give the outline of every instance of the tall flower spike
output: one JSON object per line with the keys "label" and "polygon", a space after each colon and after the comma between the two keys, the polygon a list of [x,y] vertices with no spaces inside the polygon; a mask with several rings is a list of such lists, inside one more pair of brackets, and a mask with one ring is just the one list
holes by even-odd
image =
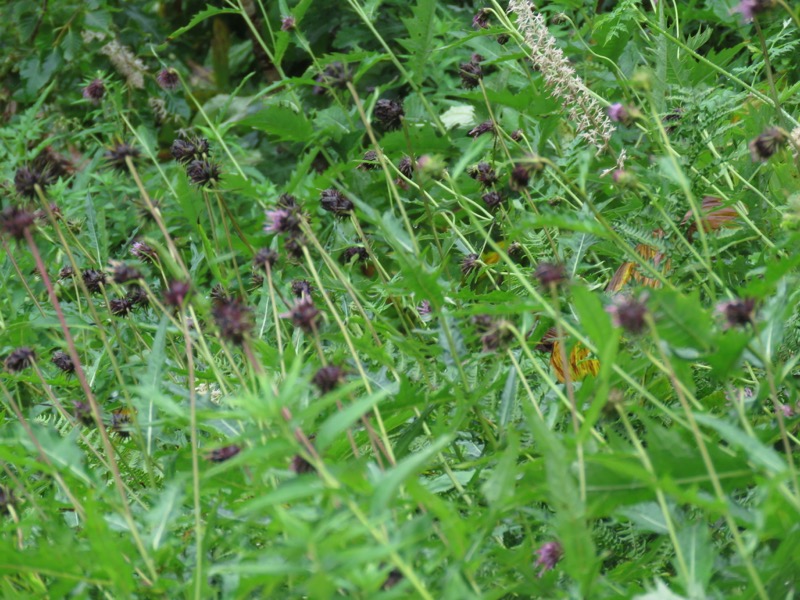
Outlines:
{"label": "tall flower spike", "polygon": [[579,134],[589,143],[598,148],[598,153],[606,148],[615,129],[600,105],[593,97],[585,84],[575,71],[547,27],[544,17],[536,11],[529,0],[509,0],[509,12],[514,12],[518,16],[517,25],[531,51],[531,59],[536,70],[541,73],[548,88],[553,96],[569,108],[569,120],[576,124]]}

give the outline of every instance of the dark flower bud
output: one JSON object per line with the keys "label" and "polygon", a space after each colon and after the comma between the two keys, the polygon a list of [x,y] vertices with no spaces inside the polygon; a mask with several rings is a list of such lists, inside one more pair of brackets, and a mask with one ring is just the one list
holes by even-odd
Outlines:
{"label": "dark flower bud", "polygon": [[480,56],[475,54],[472,61],[460,64],[459,73],[463,87],[469,90],[477,88],[483,76],[483,72],[480,64],[480,60],[476,61],[473,59]]}
{"label": "dark flower bud", "polygon": [[37,184],[43,191],[52,181],[52,177],[47,169],[42,170],[27,166],[17,168],[14,179],[14,183],[17,194],[21,196],[33,199],[37,196],[36,188]]}
{"label": "dark flower bud", "polygon": [[253,259],[253,265],[258,268],[265,270],[267,270],[267,267],[271,267],[278,261],[278,254],[276,251],[269,248],[262,248],[258,250]]}
{"label": "dark flower bud", "polygon": [[302,259],[304,255],[303,248],[305,247],[306,241],[301,235],[295,235],[285,240],[284,245],[284,250],[291,259],[298,260]]}
{"label": "dark flower bud", "polygon": [[214,305],[222,303],[226,303],[231,301],[232,297],[228,294],[220,283],[216,283],[212,288],[209,294],[209,297]]}
{"label": "dark flower bud", "polygon": [[291,16],[286,16],[282,17],[281,22],[281,30],[287,32],[295,29],[296,25],[296,21],[294,17],[290,15]]}
{"label": "dark flower bud", "polygon": [[534,275],[542,286],[546,288],[555,285],[562,283],[566,278],[566,271],[563,265],[547,262],[540,262],[537,266]]}
{"label": "dark flower bud", "polygon": [[497,207],[502,203],[503,199],[502,195],[497,191],[490,191],[483,195],[482,198],[488,209],[493,209]]}
{"label": "dark flower bud", "polygon": [[207,139],[200,137],[193,137],[185,139],[179,138],[173,141],[170,151],[174,159],[181,164],[186,164],[194,160],[201,160],[205,158],[209,155],[209,144]]}
{"label": "dark flower bud", "polygon": [[433,310],[429,300],[423,300],[418,304],[417,309],[418,313],[423,321],[428,321],[431,317]]}
{"label": "dark flower bud", "polygon": [[487,120],[470,130],[467,135],[475,139],[480,136],[486,133],[494,133],[495,129],[495,126],[492,120]]}
{"label": "dark flower bud", "polygon": [[474,179],[480,182],[485,187],[489,187],[495,184],[498,180],[497,174],[488,162],[481,162],[467,170],[469,175]]}
{"label": "dark flower bud", "polygon": [[530,171],[525,165],[517,164],[512,170],[510,176],[510,187],[515,190],[520,190],[525,188],[528,186],[530,179]]}
{"label": "dark flower bud", "polygon": [[462,259],[460,268],[462,273],[466,276],[478,268],[479,264],[479,258],[478,254],[474,253],[470,253]]}
{"label": "dark flower bud", "polygon": [[335,61],[328,65],[323,71],[315,77],[315,81],[319,84],[312,89],[312,93],[316,95],[321,95],[325,93],[326,87],[338,89],[345,89],[351,78],[351,75],[346,65],[338,61]]}
{"label": "dark flower bud", "polygon": [[522,130],[518,129],[517,129],[510,134],[510,138],[514,141],[516,142],[520,142],[523,138],[523,134]]}
{"label": "dark flower bud", "polygon": [[563,556],[563,549],[559,542],[555,541],[546,543],[540,547],[537,551],[538,558],[534,566],[541,567],[538,577],[542,577],[545,572],[552,570]]}
{"label": "dark flower bud", "polygon": [[128,316],[132,310],[133,304],[129,297],[122,298],[117,298],[109,301],[109,306],[111,314],[115,316]]}
{"label": "dark flower bud", "polygon": [[320,368],[312,378],[312,383],[319,389],[321,394],[326,394],[330,392],[343,382],[345,373],[340,367],[331,365]]}
{"label": "dark flower bud", "polygon": [[624,297],[618,297],[613,304],[606,309],[608,313],[612,316],[612,320],[615,326],[619,327],[632,334],[637,334],[643,331],[646,325],[645,317],[647,313],[647,309],[643,299],[636,299]]}
{"label": "dark flower bud", "polygon": [[354,207],[353,203],[342,194],[341,192],[334,188],[325,189],[321,194],[321,204],[323,209],[336,215],[343,217],[349,215]]}
{"label": "dark flower bud", "polygon": [[123,284],[132,281],[136,281],[142,279],[142,275],[136,268],[120,262],[114,265],[112,276],[114,282],[118,284]]}
{"label": "dark flower bud", "polygon": [[126,158],[130,158],[131,161],[135,161],[140,155],[140,151],[136,148],[128,144],[120,143],[105,152],[104,156],[108,164],[112,167],[118,170],[124,171],[128,170]]}
{"label": "dark flower bud", "polygon": [[373,115],[383,130],[388,131],[399,129],[401,127],[404,114],[403,104],[395,100],[385,99],[381,99],[376,102]]}
{"label": "dark flower bud", "polygon": [[164,292],[163,302],[165,306],[180,307],[183,305],[191,290],[191,286],[189,282],[174,280],[169,283],[167,290]]}
{"label": "dark flower bud", "polygon": [[252,320],[252,311],[238,299],[229,299],[214,305],[212,309],[212,315],[219,331],[221,337],[225,340],[236,345],[241,345],[253,327]]}
{"label": "dark flower bud", "polygon": [[312,288],[309,282],[305,280],[296,279],[292,281],[291,286],[291,290],[293,295],[298,298],[306,297],[310,297],[312,293]]}
{"label": "dark flower bud", "polygon": [[82,279],[87,289],[90,293],[97,293],[102,291],[102,287],[106,284],[107,278],[104,272],[94,269],[86,269],[81,272]]}
{"label": "dark flower bud", "polygon": [[65,266],[59,271],[58,276],[59,280],[71,279],[74,275],[74,269],[70,266]]}
{"label": "dark flower bud", "polygon": [[470,320],[471,323],[475,328],[478,333],[484,333],[492,329],[495,325],[495,321],[493,317],[489,315],[485,314],[479,314],[477,315],[473,315]]}
{"label": "dark flower bud", "polygon": [[18,373],[31,365],[35,357],[35,352],[29,347],[19,347],[12,351],[10,355],[5,359],[4,364],[6,370],[10,373]]}
{"label": "dark flower bud", "polygon": [[754,319],[755,303],[755,299],[751,298],[744,298],[725,301],[718,304],[716,310],[720,314],[727,320],[725,327],[732,327],[743,326],[753,323]]}
{"label": "dark flower bud", "polygon": [[68,354],[64,352],[59,350],[59,351],[54,352],[51,358],[51,362],[60,370],[66,373],[73,373],[75,369],[75,366],[72,360]]}
{"label": "dark flower bud", "polygon": [[316,471],[315,467],[301,456],[302,455],[297,454],[293,458],[290,464],[289,469],[295,473],[298,474],[314,473]]}
{"label": "dark flower bud", "polygon": [[381,589],[385,591],[389,590],[397,585],[404,577],[401,571],[395,568],[391,570],[387,576],[386,580],[382,583]]}
{"label": "dark flower bud", "polygon": [[192,183],[201,187],[212,186],[216,185],[219,181],[221,172],[218,165],[207,160],[192,160],[186,168],[186,173]]}
{"label": "dark flower bud", "polygon": [[215,449],[206,455],[206,459],[212,462],[223,462],[232,458],[240,453],[241,449],[238,445],[229,445],[224,447]]}
{"label": "dark flower bud", "polygon": [[127,297],[131,303],[132,307],[143,307],[149,305],[149,298],[145,290],[137,285],[133,285],[129,290]]}
{"label": "dark flower bud", "polygon": [[282,318],[290,319],[294,325],[307,333],[311,333],[315,330],[317,321],[319,317],[320,312],[314,305],[310,296],[304,296],[297,300],[289,312],[278,315]]}
{"label": "dark flower bud", "polygon": [[359,164],[357,168],[361,170],[375,170],[380,168],[380,165],[378,155],[376,151],[370,150],[365,153],[363,157],[363,162]]}
{"label": "dark flower bud", "polygon": [[489,27],[489,20],[491,15],[491,11],[486,8],[482,8],[474,16],[472,21],[472,25],[474,29],[485,29]]}
{"label": "dark flower bud", "polygon": [[280,195],[276,203],[277,208],[284,209],[299,209],[299,205],[297,199],[293,195],[284,193]]}
{"label": "dark flower bud", "polygon": [[82,93],[83,98],[89,101],[94,105],[98,105],[104,96],[106,89],[103,80],[96,78],[83,88]]}
{"label": "dark flower bud", "polygon": [[777,127],[772,127],[767,129],[761,134],[749,143],[749,149],[753,162],[765,162],[779,150],[787,144],[789,137],[786,131]]}
{"label": "dark flower bud", "polygon": [[6,206],[0,213],[0,229],[7,235],[17,240],[22,240],[25,236],[25,232],[31,229],[34,225],[35,218],[34,214],[20,207],[11,205],[13,206]]}
{"label": "dark flower bud", "polygon": [[481,338],[482,348],[484,352],[493,352],[504,348],[515,338],[509,326],[508,322],[502,320],[493,324],[491,328]]}
{"label": "dark flower bud", "polygon": [[349,264],[354,258],[357,261],[366,261],[370,258],[366,249],[366,248],[358,246],[347,247],[340,257],[341,262],[345,264]]}
{"label": "dark flower bud", "polygon": [[498,44],[503,45],[504,45],[509,41],[510,37],[508,34],[501,34],[497,36],[496,40]]}
{"label": "dark flower bud", "polygon": [[167,91],[174,91],[180,86],[180,79],[177,71],[171,68],[164,68],[156,75],[156,81],[161,88]]}
{"label": "dark flower bud", "polygon": [[398,169],[403,176],[409,179],[413,178],[414,165],[412,160],[408,157],[404,157],[398,164]]}

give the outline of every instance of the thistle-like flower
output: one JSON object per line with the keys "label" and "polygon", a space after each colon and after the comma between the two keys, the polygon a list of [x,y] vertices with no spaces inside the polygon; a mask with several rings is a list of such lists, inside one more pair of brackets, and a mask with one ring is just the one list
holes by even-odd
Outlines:
{"label": "thistle-like flower", "polygon": [[219,331],[221,337],[226,340],[236,345],[241,345],[253,327],[252,318],[252,310],[241,302],[239,299],[234,298],[226,301],[215,304],[212,310],[212,314]]}
{"label": "thistle-like flower", "polygon": [[176,70],[171,68],[164,68],[156,75],[156,81],[161,88],[167,91],[174,91],[180,86],[180,79]]}
{"label": "thistle-like flower", "polygon": [[716,308],[717,313],[722,315],[726,319],[725,328],[744,326],[753,323],[755,310],[755,299],[751,298],[744,298],[725,301],[718,304]]}
{"label": "thistle-like flower", "polygon": [[325,394],[331,392],[343,382],[345,373],[342,368],[334,365],[330,365],[321,368],[316,372],[312,379],[312,383],[320,390],[320,393]]}
{"label": "thistle-like flower", "polygon": [[292,281],[291,286],[291,290],[293,295],[298,298],[310,297],[312,293],[312,288],[309,282],[305,280],[297,279]]}
{"label": "thistle-like flower", "polygon": [[102,79],[96,78],[83,88],[82,93],[83,98],[87,100],[94,105],[98,105],[104,96],[106,91],[104,83]]}
{"label": "thistle-like flower", "polygon": [[60,350],[55,352],[54,352],[51,358],[51,362],[61,371],[67,373],[73,373],[75,369],[75,366],[72,360],[68,354]]}
{"label": "thistle-like flower", "polygon": [[121,262],[114,264],[112,276],[113,281],[118,284],[124,284],[132,281],[136,281],[142,279],[141,273],[136,268]]}
{"label": "thistle-like flower", "polygon": [[19,241],[25,238],[25,232],[33,227],[35,222],[35,218],[34,214],[18,206],[9,205],[5,207],[0,214],[0,230],[7,235]]}
{"label": "thistle-like flower", "polygon": [[300,219],[296,210],[280,208],[275,210],[265,211],[266,223],[264,229],[265,232],[273,234],[291,234],[300,233]]}
{"label": "thistle-like flower", "polygon": [[133,302],[128,296],[121,298],[116,298],[109,301],[109,308],[112,315],[117,316],[128,316],[133,308]]}
{"label": "thistle-like flower", "polygon": [[391,99],[381,99],[376,102],[373,115],[383,130],[388,131],[400,129],[404,115],[404,111],[402,103]]}
{"label": "thistle-like flower", "polygon": [[767,129],[749,143],[749,149],[753,162],[765,162],[779,150],[786,145],[789,140],[789,134],[781,128],[777,127],[772,127]]}
{"label": "thistle-like flower", "polygon": [[603,111],[599,103],[595,100],[558,45],[556,39],[550,34],[543,16],[534,10],[532,3],[528,0],[509,0],[509,11],[516,13],[518,18],[517,25],[531,51],[531,59],[535,69],[541,73],[547,86],[551,90],[551,94],[569,108],[569,120],[575,124],[580,135],[589,143],[598,148],[598,152],[606,148],[614,131],[614,126]]}
{"label": "thistle-like flower", "polygon": [[281,22],[281,31],[287,32],[295,29],[296,25],[296,18],[290,15],[282,17]]}
{"label": "thistle-like flower", "polygon": [[311,333],[315,330],[317,321],[320,313],[309,296],[304,296],[296,301],[294,305],[289,312],[278,315],[282,318],[290,319],[294,325],[307,333]]}
{"label": "thistle-like flower", "polygon": [[10,355],[5,359],[4,364],[5,369],[10,373],[18,373],[31,365],[35,357],[35,352],[29,347],[19,347],[12,351]]}
{"label": "thistle-like flower", "polygon": [[361,170],[376,170],[380,168],[379,158],[377,152],[373,150],[365,152],[362,162],[356,167]]}
{"label": "thistle-like flower", "polygon": [[478,54],[474,54],[469,62],[460,64],[459,73],[463,88],[470,90],[479,86],[480,81],[483,77],[483,72],[480,64],[483,59],[483,57]]}
{"label": "thistle-like flower", "polygon": [[731,11],[735,13],[739,12],[742,16],[745,22],[750,22],[759,14],[770,10],[777,6],[777,0],[741,0],[737,6]]}
{"label": "thistle-like flower", "polygon": [[163,302],[166,306],[181,307],[191,292],[191,286],[189,282],[174,280],[169,283],[167,290],[164,292]]}
{"label": "thistle-like flower", "polygon": [[86,269],[81,272],[82,279],[87,289],[91,293],[97,293],[101,291],[103,286],[106,284],[107,280],[106,274],[104,272],[94,269]]}
{"label": "thistle-like flower", "polygon": [[498,181],[498,177],[495,171],[489,163],[485,162],[481,162],[476,165],[468,169],[468,174],[474,179],[481,183],[485,187],[489,187],[493,185]]}
{"label": "thistle-like flower", "polygon": [[460,267],[462,274],[468,275],[474,271],[479,267],[479,258],[478,254],[474,253],[470,253],[462,259]]}
{"label": "thistle-like flower", "polygon": [[128,157],[134,162],[140,155],[140,151],[136,148],[126,143],[120,143],[105,152],[104,156],[110,166],[120,171],[124,171],[128,170],[126,157]]}
{"label": "thistle-like flower", "polygon": [[645,317],[647,313],[647,309],[645,303],[646,297],[638,299],[622,296],[618,296],[612,304],[605,309],[612,316],[612,320],[615,326],[619,327],[632,334],[636,334],[640,333],[645,329],[646,323]]}
{"label": "thistle-like flower", "polygon": [[481,137],[480,136],[486,133],[495,133],[495,125],[492,120],[488,120],[481,123],[472,129],[466,135],[473,138]]}
{"label": "thistle-like flower", "polygon": [[32,166],[24,166],[17,169],[14,179],[14,183],[17,194],[21,196],[33,199],[37,197],[36,186],[38,184],[43,191],[53,180],[48,169],[38,169]]}
{"label": "thistle-like flower", "polygon": [[366,248],[359,246],[352,246],[345,249],[345,250],[340,257],[341,262],[344,264],[348,264],[355,259],[356,262],[361,261],[367,261],[369,258]]}
{"label": "thistle-like flower", "polygon": [[502,202],[503,198],[500,192],[494,190],[489,192],[488,192],[482,196],[482,200],[490,210],[498,207]]}
{"label": "thistle-like flower", "polygon": [[538,558],[535,564],[536,567],[541,567],[538,577],[542,577],[546,571],[552,570],[563,556],[563,549],[560,543],[556,541],[544,543],[537,551]]}
{"label": "thistle-like flower", "polygon": [[542,287],[547,288],[553,285],[557,285],[566,280],[566,271],[563,265],[549,262],[540,262],[537,266],[534,275],[537,279]]}
{"label": "thistle-like flower", "polygon": [[228,460],[240,453],[241,449],[239,446],[234,444],[219,448],[213,450],[206,455],[206,459],[212,462],[223,462]]}
{"label": "thistle-like flower", "polygon": [[320,201],[323,209],[336,215],[343,217],[349,215],[354,207],[353,203],[338,190],[334,188],[323,190]]}
{"label": "thistle-like flower", "polygon": [[278,254],[276,251],[269,248],[261,248],[256,253],[253,259],[253,264],[255,267],[266,271],[268,267],[272,267],[278,260]]}
{"label": "thistle-like flower", "polygon": [[351,79],[351,75],[347,66],[339,61],[335,61],[325,67],[322,73],[318,74],[314,79],[318,84],[311,91],[316,95],[321,95],[325,93],[327,87],[338,89],[342,89],[346,88],[347,84]]}
{"label": "thistle-like flower", "polygon": [[194,160],[202,160],[208,157],[209,153],[209,144],[207,139],[200,137],[191,137],[185,139],[179,138],[174,140],[171,146],[171,154],[176,161],[182,164],[187,164]]}
{"label": "thistle-like flower", "polygon": [[187,177],[196,185],[203,187],[216,185],[220,179],[220,169],[218,165],[207,160],[192,160],[188,165],[186,169]]}

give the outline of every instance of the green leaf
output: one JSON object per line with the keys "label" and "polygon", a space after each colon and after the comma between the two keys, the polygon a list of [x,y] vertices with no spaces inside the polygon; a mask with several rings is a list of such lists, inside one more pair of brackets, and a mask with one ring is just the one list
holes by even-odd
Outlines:
{"label": "green leaf", "polygon": [[412,17],[401,19],[407,30],[410,38],[397,40],[412,54],[408,61],[408,69],[416,83],[420,83],[425,76],[427,63],[433,50],[433,42],[436,22],[435,17],[437,2],[433,0],[418,0],[412,11]]}
{"label": "green leaf", "polygon": [[228,9],[223,9],[212,7],[207,4],[207,8],[201,11],[194,16],[187,25],[176,30],[168,36],[167,41],[171,41],[182,35],[209,18],[223,14],[241,14],[240,10]]}
{"label": "green leaf", "polygon": [[251,127],[275,136],[279,141],[308,141],[313,133],[313,128],[310,122],[303,113],[295,111],[288,107],[275,104],[265,107],[257,113],[240,120],[238,124]]}

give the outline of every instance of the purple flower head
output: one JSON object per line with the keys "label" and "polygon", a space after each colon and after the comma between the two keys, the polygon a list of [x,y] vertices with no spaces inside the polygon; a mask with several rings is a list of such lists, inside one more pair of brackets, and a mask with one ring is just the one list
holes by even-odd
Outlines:
{"label": "purple flower head", "polygon": [[103,286],[106,284],[107,280],[106,274],[104,272],[94,269],[84,269],[81,274],[84,283],[87,289],[91,293],[96,293],[101,291]]}
{"label": "purple flower head", "polygon": [[775,7],[777,4],[776,0],[741,0],[737,6],[732,11],[732,13],[740,13],[746,23],[753,21],[754,17],[759,14],[767,11]]}
{"label": "purple flower head", "polygon": [[281,22],[281,31],[287,32],[295,29],[296,25],[296,18],[290,15],[282,17]]}
{"label": "purple flower head", "polygon": [[485,162],[481,162],[476,165],[468,169],[468,174],[474,179],[481,183],[484,187],[488,187],[494,184],[498,181],[498,177],[495,171],[489,163]]}
{"label": "purple flower head", "polygon": [[726,319],[725,328],[744,326],[752,323],[754,319],[755,303],[755,299],[751,298],[744,298],[725,301],[718,304],[716,308],[717,313],[722,315]]}
{"label": "purple flower head", "polygon": [[220,179],[220,169],[218,165],[207,160],[192,160],[186,168],[186,173],[192,183],[201,187],[212,186],[218,183]]}
{"label": "purple flower head", "polygon": [[131,161],[136,161],[140,155],[140,151],[135,147],[125,143],[119,143],[104,153],[104,157],[110,166],[117,170],[124,171],[128,170],[126,159],[130,158]]}
{"label": "purple flower head", "polygon": [[753,162],[765,162],[779,150],[787,144],[789,137],[786,131],[778,127],[770,127],[754,139],[748,145]]}
{"label": "purple flower head", "polygon": [[38,185],[43,191],[54,179],[49,169],[38,169],[32,165],[18,168],[15,173],[14,182],[16,192],[21,196],[33,199],[37,197],[36,186]]}
{"label": "purple flower head", "polygon": [[83,98],[87,100],[94,105],[98,105],[100,101],[105,95],[105,86],[102,79],[97,78],[84,87],[82,91]]}
{"label": "purple flower head", "polygon": [[538,577],[542,577],[546,571],[552,570],[563,556],[563,549],[560,543],[556,541],[544,543],[537,551],[538,558],[535,564],[536,567],[541,567]]}
{"label": "purple flower head", "polygon": [[318,84],[312,89],[312,93],[316,95],[321,95],[325,93],[327,87],[338,89],[343,89],[347,87],[347,83],[351,80],[351,75],[347,66],[341,62],[335,61],[325,67],[322,73],[318,74],[314,79]]}
{"label": "purple flower head", "polygon": [[472,58],[469,62],[460,64],[459,73],[463,87],[469,90],[477,88],[483,76],[483,72],[480,63],[483,58],[476,54]]}
{"label": "purple flower head", "polygon": [[486,8],[482,8],[474,16],[472,21],[472,25],[474,29],[485,29],[489,27],[489,20],[491,15],[491,11]]}
{"label": "purple flower head", "polygon": [[171,68],[165,68],[160,71],[156,77],[156,81],[161,88],[167,91],[174,91],[180,86],[180,79],[177,71]]}
{"label": "purple flower head", "polygon": [[479,258],[478,254],[474,253],[470,253],[462,259],[460,267],[462,274],[468,275],[474,271],[479,267]]}
{"label": "purple flower head", "polygon": [[221,337],[226,340],[236,345],[241,345],[253,327],[252,318],[252,310],[236,298],[218,302],[212,307],[212,314],[219,331]]}
{"label": "purple flower head", "polygon": [[300,221],[294,210],[286,209],[278,209],[265,212],[267,221],[264,230],[269,233],[277,234],[297,232],[299,229]]}
{"label": "purple flower head", "polygon": [[381,99],[377,101],[373,113],[373,115],[383,130],[388,131],[400,129],[404,115],[404,111],[402,103],[391,99]]}
{"label": "purple flower head", "polygon": [[290,319],[294,325],[307,333],[311,333],[315,330],[317,321],[320,313],[309,296],[304,296],[296,301],[294,305],[289,312],[278,315],[282,318]]}
{"label": "purple flower head", "polygon": [[354,207],[353,203],[348,199],[338,190],[334,188],[330,188],[322,191],[321,196],[321,204],[323,209],[336,215],[343,217],[349,215]]}
{"label": "purple flower head", "polygon": [[141,259],[155,259],[157,255],[155,250],[150,246],[144,242],[138,241],[134,241],[131,246],[130,252],[134,256]]}
{"label": "purple flower head", "polygon": [[258,268],[265,270],[269,267],[271,267],[278,261],[278,254],[276,251],[269,248],[262,248],[258,250],[253,259],[253,265]]}
{"label": "purple flower head", "polygon": [[223,462],[232,458],[238,454],[242,450],[239,446],[234,444],[219,448],[213,450],[206,455],[206,459],[212,462]]}
{"label": "purple flower head", "polygon": [[330,365],[321,368],[316,372],[312,379],[312,383],[319,389],[320,393],[325,394],[332,391],[341,384],[344,380],[345,373],[342,368],[334,365]]}
{"label": "purple flower head", "polygon": [[312,288],[309,282],[305,280],[298,279],[291,281],[291,290],[293,295],[298,298],[306,297],[310,297],[312,292]]}
{"label": "purple flower head", "polygon": [[625,297],[617,297],[612,305],[608,306],[605,310],[612,316],[612,320],[615,326],[619,327],[632,334],[637,334],[643,331],[646,325],[645,317],[647,313],[647,309],[645,303],[646,297],[636,299]]}
{"label": "purple flower head", "polygon": [[17,348],[5,359],[4,364],[6,370],[10,373],[16,373],[21,371],[31,365],[35,358],[35,352],[29,347],[26,346]]}
{"label": "purple flower head", "polygon": [[59,351],[54,352],[51,358],[51,362],[60,370],[66,373],[70,373],[74,372],[75,368],[74,364],[72,360],[68,354],[64,352],[59,350]]}
{"label": "purple flower head", "polygon": [[615,122],[619,122],[626,123],[630,116],[627,109],[623,104],[619,103],[614,103],[608,107],[607,113],[610,119]]}
{"label": "purple flower head", "polygon": [[429,300],[422,300],[417,307],[418,312],[423,321],[430,320],[433,310]]}
{"label": "purple flower head", "polygon": [[503,197],[500,192],[496,191],[490,191],[483,195],[482,199],[486,205],[490,210],[498,207],[503,201]]}
{"label": "purple flower head", "polygon": [[34,214],[24,209],[17,206],[10,205],[5,207],[0,214],[0,229],[4,233],[17,240],[22,240],[25,236],[25,232],[33,227],[35,219]]}
{"label": "purple flower head", "polygon": [[495,133],[495,126],[493,120],[488,120],[483,122],[472,129],[466,135],[475,139],[486,133]]}
{"label": "purple flower head", "polygon": [[169,283],[168,288],[164,295],[163,303],[168,306],[178,307],[182,306],[185,300],[191,291],[191,283],[178,280],[174,280]]}
{"label": "purple flower head", "polygon": [[565,281],[567,276],[565,267],[561,264],[546,262],[540,262],[535,269],[534,275],[542,286],[546,288],[550,287],[552,285],[557,285]]}

